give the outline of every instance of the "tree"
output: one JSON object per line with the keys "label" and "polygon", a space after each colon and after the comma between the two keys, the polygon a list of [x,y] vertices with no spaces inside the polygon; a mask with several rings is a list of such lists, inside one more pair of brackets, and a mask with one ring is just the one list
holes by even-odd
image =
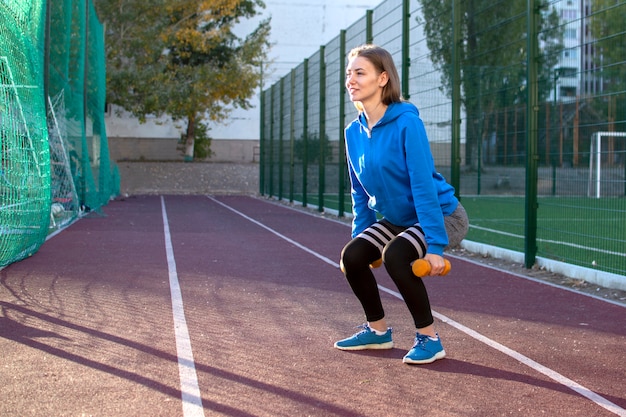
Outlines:
{"label": "tree", "polygon": [[595,40],[596,54],[595,60],[598,67],[602,67],[602,74],[608,84],[611,84],[611,90],[615,92],[626,90],[626,66],[622,64],[626,55],[626,45],[624,42],[626,36],[623,31],[623,28],[626,17],[626,5],[623,1],[613,0],[594,0],[592,5],[593,19],[590,19],[590,27],[592,36]]}
{"label": "tree", "polygon": [[[423,18],[417,20],[423,24],[433,64],[442,73],[442,90],[451,98],[453,78],[452,65],[453,41],[452,8],[455,3],[460,9],[462,42],[457,45],[462,69],[460,79],[462,102],[467,114],[466,133],[466,163],[477,169],[480,150],[479,144],[496,130],[495,125],[502,126],[506,123],[495,123],[494,119],[506,114],[507,108],[521,107],[526,101],[527,32],[526,23],[526,2],[515,1],[471,0],[462,1],[450,0],[437,1],[421,0]],[[562,47],[562,31],[559,27],[557,12],[543,4],[539,23],[540,45],[542,56],[539,78],[541,84],[549,86],[552,68],[558,60],[558,52]],[[549,87],[539,91],[545,97],[550,91]]]}
{"label": "tree", "polygon": [[626,18],[626,3],[618,0],[594,0],[592,7],[593,19],[590,19],[590,28],[591,34],[595,41],[594,46],[595,52],[594,63],[600,71],[594,71],[594,74],[600,74],[603,82],[602,88],[606,94],[605,100],[609,101],[609,110],[607,116],[609,123],[618,120],[626,120],[626,111],[624,107],[626,87],[626,67],[624,61],[626,54],[626,35],[623,29]]}
{"label": "tree", "polygon": [[[258,9],[266,6],[259,0],[96,0],[96,8],[106,27],[108,102],[119,105],[143,121],[147,115],[169,115],[175,120],[186,122],[186,129],[183,136],[185,160],[193,160],[196,137],[199,143],[210,144],[206,136],[207,128],[197,128],[206,121],[223,122],[234,107],[249,109],[250,99],[261,80],[261,69],[269,47],[270,19],[262,20],[254,30],[242,39],[233,32],[242,19],[250,19],[258,15]],[[207,153],[207,148],[194,153]]]}

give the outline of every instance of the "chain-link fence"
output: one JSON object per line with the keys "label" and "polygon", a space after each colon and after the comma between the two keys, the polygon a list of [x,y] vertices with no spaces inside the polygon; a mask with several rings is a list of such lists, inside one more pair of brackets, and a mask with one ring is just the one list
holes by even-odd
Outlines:
{"label": "chain-link fence", "polygon": [[53,2],[41,0],[3,0],[0,4],[0,131],[1,150],[0,187],[0,267],[32,255],[42,244],[50,232],[64,227],[86,212],[97,210],[119,192],[119,173],[110,161],[104,121],[105,95],[105,65],[104,32],[90,0],[64,0]]}
{"label": "chain-link fence", "polygon": [[351,211],[343,145],[343,127],[357,115],[344,89],[346,55],[351,48],[370,41],[391,51],[400,72],[404,97],[417,105],[426,126],[437,168],[455,188],[469,214],[471,225],[467,240],[523,254],[525,266],[533,266],[538,258],[578,266],[585,279],[597,274],[604,280],[626,282],[626,129],[626,33],[622,25],[626,18],[626,2],[611,0],[509,2],[480,0],[385,0],[261,94],[261,193],[344,215]]}

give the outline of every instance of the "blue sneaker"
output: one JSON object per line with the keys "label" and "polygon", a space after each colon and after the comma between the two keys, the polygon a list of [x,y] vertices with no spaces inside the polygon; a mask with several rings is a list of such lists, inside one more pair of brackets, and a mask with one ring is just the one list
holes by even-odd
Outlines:
{"label": "blue sneaker", "polygon": [[378,335],[371,329],[367,323],[357,327],[364,329],[348,338],[338,341],[334,345],[334,347],[341,350],[354,350],[377,349],[390,349],[393,347],[392,334],[392,329],[389,327],[384,335]]}
{"label": "blue sneaker", "polygon": [[412,364],[426,364],[431,363],[439,359],[443,359],[446,355],[445,351],[437,333],[437,340],[433,340],[428,336],[417,333],[416,335],[415,342],[411,350],[403,357],[403,363]]}

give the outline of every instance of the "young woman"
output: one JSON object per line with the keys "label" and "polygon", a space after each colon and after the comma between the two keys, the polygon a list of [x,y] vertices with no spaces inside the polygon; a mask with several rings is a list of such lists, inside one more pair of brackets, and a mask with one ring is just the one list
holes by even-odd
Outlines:
{"label": "young woman", "polygon": [[387,325],[376,280],[369,265],[382,258],[385,268],[400,292],[413,318],[417,331],[413,347],[403,358],[403,363],[416,364],[430,363],[445,356],[445,352],[435,328],[427,291],[421,279],[414,275],[411,266],[416,259],[424,258],[431,263],[431,275],[440,275],[444,269],[443,248],[458,245],[468,230],[468,220],[465,211],[455,196],[453,187],[436,171],[425,129],[416,106],[402,99],[398,73],[391,56],[385,49],[374,45],[363,45],[350,51],[346,73],[346,86],[351,100],[359,112],[357,118],[345,128],[345,137],[353,207],[352,240],[342,249],[341,262],[346,279],[363,307],[367,322],[361,326],[363,330],[348,338],[336,342],[335,347],[343,350],[388,349],[393,347],[392,330]]}

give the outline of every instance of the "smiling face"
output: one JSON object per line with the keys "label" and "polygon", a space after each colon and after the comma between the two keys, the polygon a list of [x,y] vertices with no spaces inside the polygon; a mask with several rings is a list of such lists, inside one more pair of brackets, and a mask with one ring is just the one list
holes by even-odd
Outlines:
{"label": "smiling face", "polygon": [[345,83],[351,102],[361,102],[364,107],[377,104],[382,101],[382,91],[388,80],[386,71],[379,73],[369,59],[357,56],[349,60],[346,70],[346,83]]}

